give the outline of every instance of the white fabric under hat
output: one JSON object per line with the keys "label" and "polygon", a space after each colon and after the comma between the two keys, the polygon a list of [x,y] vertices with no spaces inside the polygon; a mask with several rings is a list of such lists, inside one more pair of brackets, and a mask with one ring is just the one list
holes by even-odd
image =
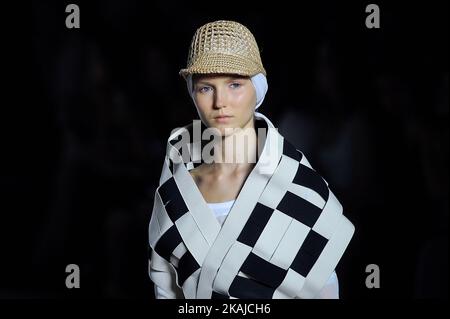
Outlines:
{"label": "white fabric under hat", "polygon": [[[256,92],[256,101],[255,110],[259,108],[263,102],[266,94],[268,90],[268,84],[267,79],[265,75],[261,73],[259,73],[251,77],[251,80]],[[195,101],[194,92],[194,87],[192,79],[192,75],[187,75],[186,78],[187,85],[188,91],[197,109],[197,111],[200,116],[197,105]]]}

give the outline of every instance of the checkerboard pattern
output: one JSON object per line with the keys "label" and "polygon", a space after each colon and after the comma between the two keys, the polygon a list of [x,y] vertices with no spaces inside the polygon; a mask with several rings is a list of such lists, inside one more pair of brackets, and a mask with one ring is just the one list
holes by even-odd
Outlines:
{"label": "checkerboard pattern", "polygon": [[[189,211],[180,193],[173,177],[170,177],[159,189],[159,193],[168,215],[174,224],[161,236],[155,247],[155,251],[162,257],[173,264],[178,276],[178,285],[181,287],[189,276],[201,267],[200,266],[190,252],[185,247],[181,236],[175,224],[177,220]],[[181,249],[184,253],[181,255],[176,256],[178,263],[174,264],[171,258],[175,255],[174,252],[180,245],[184,247]]]}
{"label": "checkerboard pattern", "polygon": [[[213,290],[212,297],[218,299],[229,298],[270,299],[279,293],[286,297],[295,298],[301,285],[295,288],[289,286],[288,282],[295,278],[299,284],[304,282],[310,271],[321,254],[329,239],[314,228],[329,197],[330,192],[326,181],[302,160],[303,155],[284,139],[282,159],[289,160],[297,170],[291,173],[292,179],[289,183],[295,187],[288,187],[280,199],[271,202],[266,199],[263,203],[257,202],[250,216],[242,230],[235,244],[228,253],[241,256],[241,260],[225,257],[222,267],[233,269],[236,274],[231,283]],[[175,269],[177,273],[179,286],[183,285],[186,280],[201,267],[187,249],[179,247],[185,245],[175,225],[176,221],[189,211],[172,176],[159,189],[159,193],[168,215],[174,224],[161,236],[155,248],[156,252],[162,257],[173,264],[174,250],[182,251],[182,255],[178,254]],[[320,201],[310,201],[307,196],[300,195],[314,193],[316,197],[320,197]],[[302,192],[292,192],[298,186],[302,188]],[[220,269],[215,281],[221,281]],[[232,260],[231,264],[227,264],[228,260]],[[190,163],[184,163],[188,168]],[[264,250],[269,247],[268,251]]]}
{"label": "checkerboard pattern", "polygon": [[[236,243],[239,250],[249,252],[238,269],[239,271],[226,292],[213,291],[212,298],[220,299],[227,298],[272,299],[277,289],[287,297],[297,297],[290,287],[283,287],[285,281],[289,278],[297,277],[299,283],[303,282],[318,259],[328,241],[326,237],[313,229],[316,222],[321,214],[323,207],[318,206],[287,190],[279,202],[269,206],[258,202],[241,232]],[[321,176],[308,166],[301,164],[302,154],[285,140],[282,156],[286,156],[298,162],[298,168],[291,183],[299,185],[317,193],[326,202],[329,196],[328,186]],[[258,241],[264,242],[264,235],[274,248],[267,254],[258,250]],[[277,231],[268,231],[273,228]],[[231,248],[229,253],[234,253]]]}

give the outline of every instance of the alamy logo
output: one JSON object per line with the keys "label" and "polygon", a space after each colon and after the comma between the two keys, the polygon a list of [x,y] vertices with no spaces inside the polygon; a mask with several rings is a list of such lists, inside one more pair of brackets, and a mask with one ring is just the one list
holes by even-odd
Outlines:
{"label": "alamy logo", "polygon": [[366,8],[366,13],[370,13],[366,18],[365,23],[367,28],[371,29],[374,28],[380,28],[380,10],[378,5],[374,4],[368,4]]}
{"label": "alamy logo", "polygon": [[378,265],[374,264],[370,264],[366,266],[366,273],[370,273],[366,278],[365,285],[366,283],[366,287],[370,289],[375,288],[380,288],[380,270]]}
{"label": "alamy logo", "polygon": [[[217,128],[211,127],[201,130],[200,120],[194,120],[192,136],[188,130],[179,128],[172,131],[171,138],[178,138],[171,148],[168,155],[174,164],[193,162],[196,163],[202,162],[207,163],[254,163],[259,162],[258,169],[261,174],[272,174],[277,164],[276,160],[279,149],[279,141],[276,134],[270,132],[271,129],[277,131],[277,129],[257,128],[256,146],[251,141],[254,136],[255,128],[225,128],[224,136],[227,136],[228,142],[223,142],[223,135]],[[265,155],[257,159],[253,146],[257,149],[257,153],[261,153],[266,146]],[[209,142],[201,148],[199,146],[203,144],[202,141]]]}
{"label": "alamy logo", "polygon": [[67,28],[71,29],[74,28],[80,28],[80,10],[77,4],[69,4],[68,6],[67,4],[65,11],[66,13],[70,13],[66,18],[65,23]]}
{"label": "alamy logo", "polygon": [[70,274],[66,277],[65,283],[67,288],[69,289],[76,288],[80,288],[80,270],[78,265],[74,264],[69,264],[68,266],[67,264],[65,271]]}

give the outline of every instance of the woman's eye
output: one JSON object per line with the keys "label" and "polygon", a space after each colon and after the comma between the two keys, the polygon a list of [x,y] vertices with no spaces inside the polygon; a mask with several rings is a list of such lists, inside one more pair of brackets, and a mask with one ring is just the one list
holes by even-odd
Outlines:
{"label": "woman's eye", "polygon": [[232,83],[229,85],[233,88],[238,88],[242,85],[240,83],[234,82],[236,83]]}
{"label": "woman's eye", "polygon": [[202,86],[204,87],[200,87],[199,90],[200,93],[204,93],[208,92],[211,88],[207,86]]}

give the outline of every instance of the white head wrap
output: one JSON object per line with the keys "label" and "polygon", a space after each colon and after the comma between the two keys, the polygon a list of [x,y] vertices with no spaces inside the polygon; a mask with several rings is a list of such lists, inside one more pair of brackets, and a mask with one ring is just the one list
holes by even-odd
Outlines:
{"label": "white head wrap", "polygon": [[[268,89],[268,85],[266,76],[261,73],[259,73],[251,77],[251,80],[256,92],[256,101],[255,110],[259,108],[259,107],[263,102]],[[197,105],[195,101],[194,92],[194,88],[192,80],[192,74],[191,76],[190,74],[186,76],[186,79],[188,91],[196,107],[199,114],[200,115]],[[261,113],[255,112],[256,115],[259,115]]]}

